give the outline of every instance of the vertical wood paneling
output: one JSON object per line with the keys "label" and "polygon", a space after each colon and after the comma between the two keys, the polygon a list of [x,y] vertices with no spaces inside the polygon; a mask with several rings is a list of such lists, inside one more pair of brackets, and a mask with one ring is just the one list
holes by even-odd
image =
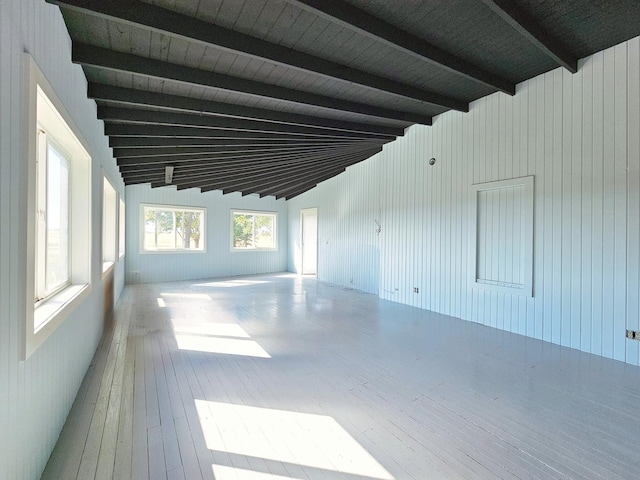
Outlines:
{"label": "vertical wood paneling", "polygon": [[[627,304],[626,315],[628,328],[634,330],[640,330],[640,260],[640,198],[640,135],[636,134],[640,131],[640,37],[628,41],[627,74],[628,95],[627,112],[628,153],[627,164],[628,169],[627,186],[628,195],[627,250]],[[640,362],[640,342],[626,340],[625,360],[630,363]]]}
{"label": "vertical wood paneling", "polygon": [[[414,126],[375,157],[348,169],[345,173],[288,202],[290,219],[298,218],[301,207],[319,207],[319,226],[331,248],[320,249],[319,279],[375,293],[385,298],[636,364],[640,361],[638,343],[624,339],[625,328],[640,329],[640,253],[640,166],[638,139],[640,135],[639,86],[640,40],[636,38],[580,61],[579,71],[573,76],[560,68],[520,84],[514,98],[500,93],[474,101],[469,113],[449,112],[436,118],[432,127]],[[470,287],[474,215],[470,199],[470,185],[534,174],[534,298],[520,298]],[[498,227],[506,223],[496,216],[494,228],[488,231],[490,246],[506,246],[492,251],[499,275],[513,269],[518,246],[507,248],[510,231]],[[362,257],[360,241],[376,216],[382,217],[377,256]],[[494,197],[502,216],[515,215],[505,194]],[[292,221],[289,236],[292,248],[298,240],[299,225]],[[432,156],[438,160],[432,168],[425,163]],[[378,185],[365,195],[363,185]],[[297,271],[293,253],[288,268]]]}
{"label": "vertical wood paneling", "polygon": [[[0,149],[0,303],[3,309],[0,319],[0,477],[14,480],[39,478],[64,422],[102,333],[103,291],[101,273],[101,220],[102,201],[100,188],[103,170],[122,195],[124,189],[100,122],[96,119],[96,104],[86,98],[86,80],[81,68],[71,63],[70,41],[59,9],[40,0],[2,1],[0,6]],[[23,129],[25,85],[22,69],[24,51],[31,55],[64,105],[85,139],[92,158],[92,185],[93,189],[91,237],[92,241],[92,293],[27,361],[20,361],[25,318],[26,246],[26,199],[27,175]],[[124,266],[121,261],[115,266],[116,296],[121,292]]]}

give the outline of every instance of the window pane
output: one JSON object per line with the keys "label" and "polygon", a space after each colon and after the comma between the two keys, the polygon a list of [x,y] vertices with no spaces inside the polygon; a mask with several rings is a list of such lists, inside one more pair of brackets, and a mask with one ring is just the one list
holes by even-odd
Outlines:
{"label": "window pane", "polygon": [[236,213],[234,215],[234,240],[233,242],[234,248],[254,248],[253,227],[253,215]]}
{"label": "window pane", "polygon": [[257,248],[274,248],[274,217],[271,215],[257,215],[255,218],[255,244]]}
{"label": "window pane", "polygon": [[47,198],[46,221],[46,242],[45,289],[48,293],[69,281],[68,239],[69,215],[69,191],[69,176],[67,160],[49,144],[47,158]]}
{"label": "window pane", "polygon": [[125,205],[121,198],[119,204],[119,256],[121,257],[124,255],[125,251]]}
{"label": "window pane", "polygon": [[175,212],[176,217],[177,241],[179,242],[178,247],[188,249],[199,249],[200,236],[201,212]]}
{"label": "window pane", "polygon": [[203,250],[203,239],[202,234],[204,226],[204,211],[169,209],[159,209],[145,206],[144,211],[145,220],[144,227],[144,250]]}

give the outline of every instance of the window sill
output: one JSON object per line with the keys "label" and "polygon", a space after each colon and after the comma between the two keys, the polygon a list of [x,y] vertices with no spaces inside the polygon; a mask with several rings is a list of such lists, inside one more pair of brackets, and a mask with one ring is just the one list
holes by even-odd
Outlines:
{"label": "window sill", "polygon": [[202,254],[206,253],[206,249],[197,249],[199,250],[193,249],[188,250],[186,249],[168,249],[164,250],[141,250],[139,254],[144,255],[151,254],[149,255],[164,254]]}
{"label": "window sill", "polygon": [[276,252],[279,250],[276,248],[231,248],[231,253],[252,252]]}
{"label": "window sill", "polygon": [[56,325],[61,323],[77,305],[87,297],[91,290],[90,284],[84,284],[80,285],[72,285],[38,305],[34,309],[34,317],[33,321],[34,329],[34,334],[37,334],[55,320]]}
{"label": "window sill", "polygon": [[111,261],[107,262],[103,262],[102,276],[103,278],[107,276],[113,269],[115,264],[115,262]]}

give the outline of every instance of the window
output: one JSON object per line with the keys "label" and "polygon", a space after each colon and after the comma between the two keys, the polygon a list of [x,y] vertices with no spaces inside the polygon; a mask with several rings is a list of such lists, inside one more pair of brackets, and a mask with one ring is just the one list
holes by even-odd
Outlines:
{"label": "window", "polygon": [[532,296],[533,222],[533,176],[474,185],[476,211],[475,262],[475,271],[473,281],[475,287],[517,295]]}
{"label": "window", "polygon": [[36,221],[36,247],[35,302],[41,302],[70,284],[69,268],[69,169],[70,165],[69,156],[59,147],[53,144],[53,139],[42,129],[38,130],[38,150],[36,162],[36,200],[37,204]]}
{"label": "window", "polygon": [[103,273],[107,271],[114,263],[116,259],[116,219],[117,197],[115,189],[105,176],[103,179]]}
{"label": "window", "polygon": [[277,229],[277,214],[274,212],[231,211],[232,222],[231,243],[233,251],[260,250],[277,250],[276,227]]}
{"label": "window", "polygon": [[205,248],[205,209],[200,208],[158,205],[141,205],[143,222],[143,239],[142,252],[160,252],[164,251],[183,252],[203,252]]}
{"label": "window", "polygon": [[121,259],[125,254],[125,204],[121,197],[119,203],[119,239],[118,244],[119,258]]}
{"label": "window", "polygon": [[26,195],[27,201],[27,253],[25,297],[26,304],[25,331],[22,358],[28,358],[88,295],[91,289],[91,159],[76,126],[51,87],[31,57],[25,53],[24,65],[26,84],[26,110],[23,127],[26,134],[25,162],[28,166]]}

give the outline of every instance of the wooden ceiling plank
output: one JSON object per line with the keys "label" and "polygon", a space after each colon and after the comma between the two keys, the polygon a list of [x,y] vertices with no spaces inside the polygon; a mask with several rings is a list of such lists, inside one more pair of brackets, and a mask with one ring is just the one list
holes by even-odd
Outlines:
{"label": "wooden ceiling plank", "polygon": [[358,32],[383,43],[395,49],[400,50],[422,61],[437,65],[449,71],[469,79],[512,95],[515,95],[515,83],[491,73],[458,57],[452,55],[422,39],[341,0],[285,0],[291,3]]}
{"label": "wooden ceiling plank", "polygon": [[327,179],[331,178],[344,171],[347,167],[365,160],[371,156],[369,153],[361,153],[350,158],[348,163],[342,166],[338,166],[338,172],[330,173],[333,169],[318,171],[315,174],[306,176],[306,180],[302,182],[300,178],[294,179],[288,179],[284,181],[264,183],[251,188],[244,187],[242,191],[244,195],[255,193],[261,194],[259,196],[273,195],[293,189],[299,188],[300,185],[305,185],[309,183],[316,184]]}
{"label": "wooden ceiling plank", "polygon": [[[340,130],[332,130],[307,126],[291,125],[253,120],[190,114],[127,108],[119,108],[107,106],[98,106],[97,111],[98,118],[105,121],[115,121],[159,125],[205,127],[232,130],[264,132],[276,132],[288,134],[293,134],[341,137],[349,137],[356,135],[367,139],[369,134],[361,132],[348,132]],[[404,132],[403,128],[379,127],[376,135],[385,135],[391,139],[396,136],[402,136]]]}
{"label": "wooden ceiling plank", "polygon": [[567,50],[558,40],[551,38],[542,26],[520,9],[510,0],[481,0],[482,2],[521,35],[524,37],[555,62],[573,73],[577,73],[577,58]]}
{"label": "wooden ceiling plank", "polygon": [[114,157],[119,158],[158,157],[168,157],[189,158],[189,156],[202,156],[218,154],[233,153],[245,153],[249,154],[256,153],[293,153],[323,151],[335,151],[349,146],[349,144],[329,144],[320,146],[314,145],[308,146],[286,146],[282,147],[260,146],[255,147],[243,146],[219,147],[169,147],[161,148],[157,147],[151,148],[112,148]]}
{"label": "wooden ceiling plank", "polygon": [[[345,155],[358,154],[374,155],[380,149],[370,149],[372,150],[346,151],[335,154],[302,154],[288,158],[274,158],[255,161],[245,161],[233,163],[224,163],[209,165],[191,165],[175,167],[174,174],[174,180],[196,180],[207,176],[222,175],[233,175],[250,173],[256,171],[294,166],[316,165],[326,161],[332,161]],[[121,173],[125,182],[137,180],[151,181],[164,179],[164,166],[161,168],[150,168],[129,170]]]}
{"label": "wooden ceiling plank", "polygon": [[132,106],[150,106],[200,114],[205,113],[218,116],[283,123],[294,125],[319,127],[331,130],[340,130],[370,133],[380,133],[379,127],[370,124],[344,121],[335,119],[264,109],[178,96],[161,94],[147,91],[125,88],[102,84],[91,83],[88,88],[88,97],[97,100]]}
{"label": "wooden ceiling plank", "polygon": [[[331,172],[336,172],[340,173],[350,166],[360,162],[369,157],[362,155],[351,155],[340,160],[323,166],[319,168],[295,172],[289,172],[283,175],[278,174],[266,180],[258,180],[248,179],[243,184],[235,183],[230,185],[234,188],[241,191],[243,195],[257,193],[262,190],[273,188],[279,188],[283,185],[304,182],[310,178],[317,178]],[[338,173],[333,173],[333,177]]]}
{"label": "wooden ceiling plank", "polygon": [[432,117],[411,112],[394,110],[283,87],[185,66],[84,44],[73,42],[72,49],[72,62],[85,66],[135,74],[153,78],[175,81],[190,85],[203,86],[264,98],[274,99],[294,103],[321,107],[333,110],[360,114],[379,118],[396,120],[427,125],[431,125]]}
{"label": "wooden ceiling plank", "polygon": [[140,123],[115,123],[105,120],[105,135],[112,137],[134,138],[141,137],[175,138],[233,139],[270,140],[300,140],[325,141],[333,139],[347,140],[394,140],[395,136],[368,134],[364,135],[355,133],[336,136],[329,134],[296,134],[288,132],[265,132],[230,130],[191,126],[151,125],[147,125]]}
{"label": "wooden ceiling plank", "polygon": [[167,160],[148,162],[137,162],[130,159],[123,159],[119,169],[122,175],[129,175],[135,172],[150,172],[152,171],[163,172],[166,166],[173,166],[176,170],[175,176],[179,176],[181,171],[185,169],[202,168],[207,168],[212,169],[225,167],[236,168],[244,165],[257,166],[263,165],[269,162],[285,162],[294,160],[298,158],[317,158],[321,156],[326,156],[331,157],[342,153],[367,151],[375,147],[365,146],[356,148],[348,147],[334,151],[301,152],[296,154],[281,154],[283,153],[246,156],[222,156],[210,158],[195,158],[191,160],[178,162]]}
{"label": "wooden ceiling plank", "polygon": [[121,137],[113,136],[109,138],[109,146],[112,148],[148,148],[187,147],[238,147],[245,146],[254,147],[263,146],[274,147],[339,145],[345,145],[373,143],[384,143],[383,141],[367,140],[339,139],[273,139],[219,139],[195,138],[173,137],[168,138],[164,137]]}
{"label": "wooden ceiling plank", "polygon": [[131,0],[46,0],[65,8],[151,30],[155,32],[222,49],[226,51],[276,63],[276,64],[326,77],[344,81],[437,106],[468,112],[468,103],[457,99],[431,92],[378,75],[363,71],[254,37],[166,9],[139,1]]}
{"label": "wooden ceiling plank", "polygon": [[354,158],[361,158],[362,155],[353,154],[349,154],[336,159],[329,160],[325,159],[323,163],[314,165],[295,166],[291,167],[265,170],[242,176],[212,177],[199,181],[183,182],[177,186],[178,190],[197,187],[202,188],[206,188],[214,186],[219,189],[223,188],[227,188],[232,185],[237,188],[253,188],[257,186],[265,185],[286,180],[294,180],[312,173],[322,172],[339,167],[350,165]]}

